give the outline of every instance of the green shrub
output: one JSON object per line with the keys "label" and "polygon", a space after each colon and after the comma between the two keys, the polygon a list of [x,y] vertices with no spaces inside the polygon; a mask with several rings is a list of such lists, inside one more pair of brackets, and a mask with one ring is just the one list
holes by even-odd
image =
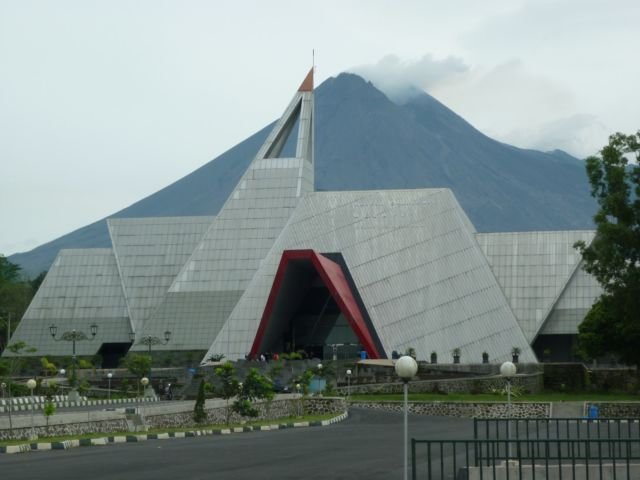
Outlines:
{"label": "green shrub", "polygon": [[42,357],[40,361],[41,361],[42,369],[44,374],[47,375],[56,375],[58,371],[56,365],[49,361],[46,357]]}
{"label": "green shrub", "polygon": [[83,369],[92,369],[94,368],[93,364],[89,361],[85,359],[79,359],[78,362],[78,368]]}
{"label": "green shrub", "polygon": [[207,417],[206,413],[204,409],[205,403],[205,380],[203,379],[200,383],[196,400],[193,414],[193,418],[196,423],[201,423],[205,421]]}

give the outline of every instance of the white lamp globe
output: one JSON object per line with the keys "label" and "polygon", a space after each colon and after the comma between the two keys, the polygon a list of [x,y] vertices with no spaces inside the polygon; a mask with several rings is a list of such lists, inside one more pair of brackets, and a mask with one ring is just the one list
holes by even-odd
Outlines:
{"label": "white lamp globe", "polygon": [[349,377],[352,373],[352,372],[349,368],[346,372],[346,373]]}
{"label": "white lamp globe", "polygon": [[110,371],[107,375],[107,378],[111,379],[113,375]]}
{"label": "white lamp globe", "polygon": [[143,377],[140,381],[140,382],[145,388],[149,383],[149,379],[147,377]]}
{"label": "white lamp globe", "polygon": [[37,386],[36,381],[33,379],[29,379],[26,384],[29,389],[32,390]]}
{"label": "white lamp globe", "polygon": [[398,359],[395,364],[395,370],[397,375],[403,380],[407,381],[414,377],[418,370],[418,366],[416,361],[411,356],[405,355]]}
{"label": "white lamp globe", "polygon": [[64,369],[60,369],[59,374],[60,372],[60,375],[64,376],[66,374],[66,370],[63,368]]}
{"label": "white lamp globe", "polygon": [[515,364],[509,361],[503,362],[500,368],[500,372],[501,376],[509,378],[515,376],[517,371],[517,368]]}

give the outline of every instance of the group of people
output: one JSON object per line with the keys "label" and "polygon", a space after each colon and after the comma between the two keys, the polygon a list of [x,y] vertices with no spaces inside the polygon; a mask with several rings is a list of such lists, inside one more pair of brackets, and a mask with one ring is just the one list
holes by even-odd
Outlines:
{"label": "group of people", "polygon": [[159,390],[161,393],[163,399],[168,400],[172,400],[173,396],[173,391],[172,384],[170,383],[163,384],[162,380],[159,385]]}
{"label": "group of people", "polygon": [[250,361],[268,362],[272,360],[276,361],[280,360],[280,354],[278,353],[265,352],[258,354],[245,354],[245,360]]}

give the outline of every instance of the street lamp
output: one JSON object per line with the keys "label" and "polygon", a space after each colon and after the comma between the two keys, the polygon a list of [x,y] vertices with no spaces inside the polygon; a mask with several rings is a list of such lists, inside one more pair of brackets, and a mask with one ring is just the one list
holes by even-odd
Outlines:
{"label": "street lamp", "polygon": [[[151,360],[151,354],[152,346],[157,345],[164,345],[168,344],[171,338],[172,332],[168,330],[164,332],[164,341],[158,337],[150,335],[142,336],[136,344],[145,345],[148,347],[148,354]],[[135,332],[130,332],[129,336],[132,343],[135,342],[136,335]],[[149,379],[151,376],[151,368],[150,366]]]}
{"label": "street lamp", "polygon": [[408,382],[416,375],[418,368],[416,360],[410,356],[406,355],[398,359],[395,364],[395,372],[400,377],[404,384],[403,386],[404,394],[404,480],[407,480],[408,476]]}
{"label": "street lamp", "polygon": [[35,407],[35,405],[33,395],[33,391],[37,384],[35,379],[29,379],[26,384],[29,389],[30,389],[31,401],[31,433],[30,440],[36,439],[38,437],[35,435],[34,424],[34,418],[33,411]]}
{"label": "street lamp", "polygon": [[111,380],[113,375],[110,371],[108,374],[107,372],[108,386],[108,400],[110,400],[111,382]]}
{"label": "street lamp", "polygon": [[143,389],[143,393],[146,392],[146,389],[149,384],[149,378],[147,377],[142,377],[140,381],[141,386],[142,384]]}
{"label": "street lamp", "polygon": [[49,325],[50,334],[55,341],[67,341],[72,342],[72,368],[71,385],[72,389],[69,393],[69,401],[78,401],[76,368],[77,368],[76,346],[76,342],[81,341],[92,341],[95,339],[98,329],[98,325],[94,323],[95,324],[90,325],[90,333],[91,337],[89,338],[86,333],[73,329],[62,334],[60,338],[56,338],[57,331],[58,327],[54,324]]}
{"label": "street lamp", "polygon": [[300,395],[301,384],[299,383],[297,383],[295,387],[296,387],[296,390],[299,396],[298,401],[298,417],[301,417],[302,415],[302,398]]}
{"label": "street lamp", "polygon": [[9,421],[10,433],[12,436],[12,410],[11,387],[7,385],[5,382],[2,382],[0,386],[2,390],[2,395],[3,401],[5,398],[5,390],[8,386],[8,393],[9,393],[8,398],[8,409]]}
{"label": "street lamp", "polygon": [[350,369],[347,369],[346,372],[348,388],[348,394],[347,396],[349,401],[350,397],[350,380],[352,372]]}
{"label": "street lamp", "polygon": [[512,413],[511,406],[511,378],[515,376],[517,371],[516,365],[512,362],[506,361],[501,365],[500,370],[500,375],[506,380],[508,401],[507,426],[507,439],[509,443],[509,453],[510,451],[510,426]]}
{"label": "street lamp", "polygon": [[[59,374],[60,376],[65,377],[66,372],[67,371],[63,368],[59,370]],[[64,389],[62,385],[60,385],[60,389],[62,394],[64,394]]]}

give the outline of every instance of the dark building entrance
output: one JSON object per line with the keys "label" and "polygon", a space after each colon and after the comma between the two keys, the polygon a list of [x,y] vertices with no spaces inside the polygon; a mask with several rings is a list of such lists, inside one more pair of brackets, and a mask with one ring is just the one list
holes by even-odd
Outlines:
{"label": "dark building entrance", "polygon": [[340,264],[325,256],[309,250],[284,252],[252,349],[251,353],[304,351],[307,355],[322,358],[354,358],[363,347],[371,358],[382,358],[384,354],[377,335],[371,333],[370,320],[363,315],[361,301],[354,293],[355,288]]}
{"label": "dark building entrance", "polygon": [[131,343],[103,343],[97,353],[102,357],[102,368],[117,368],[121,359],[126,355],[131,346]]}

